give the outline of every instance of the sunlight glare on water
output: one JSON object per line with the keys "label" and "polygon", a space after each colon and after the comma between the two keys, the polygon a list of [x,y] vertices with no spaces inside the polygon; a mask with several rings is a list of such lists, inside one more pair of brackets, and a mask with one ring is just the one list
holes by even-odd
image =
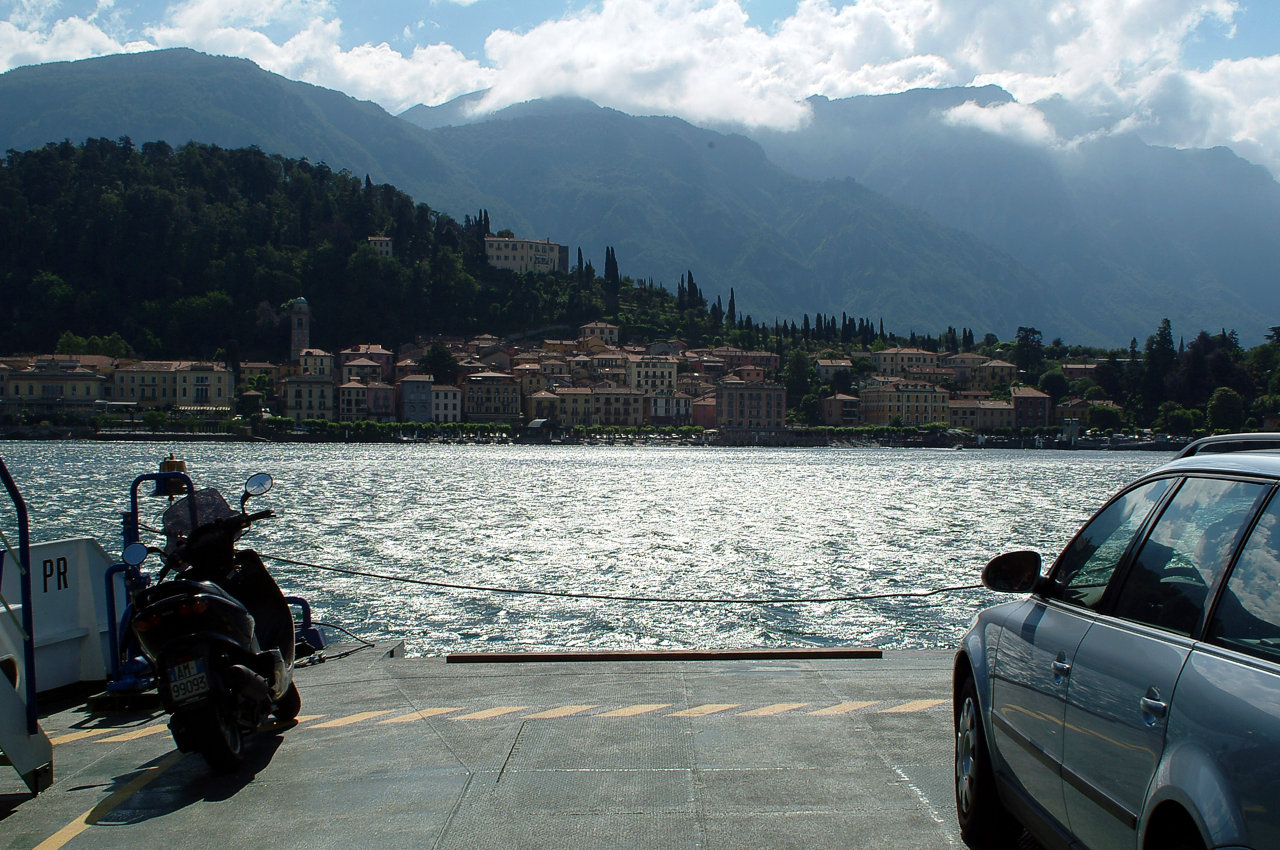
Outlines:
{"label": "sunlight glare on water", "polygon": [[[128,485],[139,474],[155,471],[171,449],[187,462],[197,486],[216,486],[234,503],[247,476],[262,470],[274,475],[277,487],[253,503],[283,515],[255,526],[241,543],[264,553],[315,564],[456,584],[621,596],[785,599],[917,591],[977,583],[981,566],[994,554],[1016,548],[1039,549],[1049,562],[1078,526],[1119,487],[1168,458],[1164,454],[990,450],[962,452],[914,449],[724,449],[696,447],[210,444],[8,442],[0,450],[29,505],[33,541],[92,535],[112,554],[120,550],[120,513],[128,508]],[[338,624],[370,639],[405,639],[411,654],[517,649],[867,645],[888,648],[951,648],[977,610],[1001,599],[988,591],[967,590],[930,597],[812,604],[659,603],[572,599],[435,588],[268,562],[285,592],[309,598],[317,619]],[[158,515],[165,502],[152,498],[143,501],[143,522]],[[8,534],[13,511],[0,510]]]}

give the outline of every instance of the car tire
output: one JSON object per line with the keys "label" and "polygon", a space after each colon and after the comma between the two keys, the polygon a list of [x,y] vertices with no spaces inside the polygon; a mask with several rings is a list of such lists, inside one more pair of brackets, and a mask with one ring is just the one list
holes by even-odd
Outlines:
{"label": "car tire", "polygon": [[962,835],[967,842],[986,848],[1013,847],[1023,829],[1002,804],[995,785],[982,719],[982,712],[973,678],[966,676],[957,692],[954,705],[955,747],[955,794],[957,818]]}

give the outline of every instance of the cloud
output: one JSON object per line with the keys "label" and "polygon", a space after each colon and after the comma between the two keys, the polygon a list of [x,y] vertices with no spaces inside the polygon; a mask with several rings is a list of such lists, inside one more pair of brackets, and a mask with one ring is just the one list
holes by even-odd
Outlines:
{"label": "cloud", "polygon": [[945,112],[942,120],[954,126],[969,126],[991,133],[1010,137],[1030,144],[1055,145],[1059,143],[1057,134],[1042,112],[1034,107],[1014,102],[1005,103],[982,107],[972,100]]}
{"label": "cloud", "polygon": [[[172,6],[138,38],[107,23],[119,13],[105,0],[89,18],[60,18],[56,0],[15,0],[8,21],[0,21],[0,67],[177,45],[248,58],[271,71],[372,100],[395,112],[417,103],[436,104],[473,90],[488,89],[484,109],[551,95],[578,95],[637,114],[673,114],[703,124],[795,128],[809,115],[804,100],[814,93],[836,98],[928,87],[998,84],[1019,101],[993,108],[961,107],[946,119],[1036,143],[1064,143],[1062,116],[1083,133],[1135,131],[1153,143],[1188,146],[1227,144],[1280,172],[1280,57],[1224,60],[1203,71],[1187,67],[1184,51],[1208,28],[1228,33],[1243,17],[1237,0],[801,0],[767,31],[751,23],[743,0],[599,0],[533,26],[493,30],[486,41],[484,61],[470,59],[448,43],[422,44],[405,51],[379,42],[344,46],[341,10],[349,0],[187,0]],[[387,32],[400,45],[409,33],[425,31],[416,19]],[[1052,122],[1031,105],[1059,104]],[[472,5],[480,0],[432,0],[432,5]]]}

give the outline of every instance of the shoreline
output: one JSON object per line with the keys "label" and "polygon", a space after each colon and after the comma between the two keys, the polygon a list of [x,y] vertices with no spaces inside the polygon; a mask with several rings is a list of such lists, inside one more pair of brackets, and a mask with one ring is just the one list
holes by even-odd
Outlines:
{"label": "shoreline", "polygon": [[1126,440],[1120,442],[1083,438],[1073,445],[1057,438],[938,434],[869,440],[836,439],[825,435],[799,431],[782,434],[771,432],[720,433],[714,438],[667,438],[656,436],[546,440],[525,440],[504,436],[409,437],[374,439],[353,437],[335,439],[326,435],[297,433],[271,438],[249,434],[218,432],[202,433],[158,431],[99,431],[87,426],[40,426],[5,429],[0,438],[7,441],[91,442],[230,443],[315,444],[418,445],[422,444],[473,445],[618,446],[736,448],[804,447],[809,448],[922,448],[952,450],[1010,449],[1071,451],[1084,450],[1175,452],[1191,440]]}

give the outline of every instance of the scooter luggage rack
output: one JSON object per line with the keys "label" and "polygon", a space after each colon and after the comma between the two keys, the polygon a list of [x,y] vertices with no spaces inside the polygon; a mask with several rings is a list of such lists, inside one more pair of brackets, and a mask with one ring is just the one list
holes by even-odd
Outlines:
{"label": "scooter luggage rack", "polygon": [[[129,629],[132,616],[132,602],[127,600],[119,626],[108,630],[111,667],[108,676],[107,689],[108,693],[140,693],[155,686],[155,672],[150,662],[136,651],[127,659],[121,659],[129,637]],[[157,482],[154,495],[177,495],[185,491],[186,496],[193,497],[195,493],[194,485],[189,476],[181,471],[142,474],[133,481],[130,490],[130,510],[122,515],[122,548],[140,541],[139,506],[138,494],[141,483],[149,481]],[[107,609],[109,613],[116,611],[115,596],[115,576],[123,572],[125,589],[144,590],[151,582],[139,567],[119,562],[105,572]],[[192,528],[197,526],[195,498],[187,498]],[[180,485],[176,492],[170,483]]]}

